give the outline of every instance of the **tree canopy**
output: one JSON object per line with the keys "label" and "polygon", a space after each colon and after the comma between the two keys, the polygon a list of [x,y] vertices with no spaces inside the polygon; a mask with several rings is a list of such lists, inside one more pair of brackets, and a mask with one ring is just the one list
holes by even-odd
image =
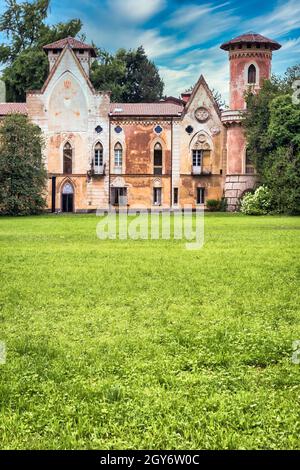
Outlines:
{"label": "tree canopy", "polygon": [[295,102],[292,97],[295,78],[300,76],[300,64],[288,69],[283,78],[274,77],[270,80],[266,80],[258,94],[249,93],[247,97],[247,113],[244,123],[247,139],[247,150],[250,159],[255,166],[261,182],[270,190],[273,210],[278,212],[293,213],[300,213],[300,104]]}
{"label": "tree canopy", "polygon": [[[48,63],[47,58],[42,49],[43,46],[69,36],[76,37],[85,42],[85,36],[81,34],[82,24],[81,19],[73,19],[67,22],[49,26],[46,22],[49,10],[50,0],[36,0],[32,2],[26,1],[19,3],[15,0],[6,0],[6,9],[0,19],[0,31],[6,35],[7,43],[0,46],[0,63],[5,65],[3,76],[7,89],[7,100],[20,102],[25,100],[26,91],[32,89],[40,89],[47,78],[48,72]],[[97,90],[112,91],[112,100],[127,102],[156,101],[162,98],[164,84],[154,63],[148,59],[142,46],[134,50],[121,49],[114,55],[98,48],[98,60],[94,62],[91,72],[91,81]]]}
{"label": "tree canopy", "polygon": [[119,49],[114,56],[102,50],[99,51],[99,60],[93,64],[91,72],[91,80],[96,89],[101,90],[110,90],[112,93],[111,101],[120,102],[152,102],[161,99],[163,95],[164,84],[154,63],[148,59],[142,46],[134,50]]}
{"label": "tree canopy", "polygon": [[52,26],[46,25],[46,21],[49,9],[50,0],[36,0],[33,2],[26,1],[18,4],[16,0],[6,0],[6,9],[0,19],[0,31],[6,35],[7,43],[0,46],[0,62],[6,66],[3,73],[3,78],[7,87],[7,100],[19,102],[25,100],[26,91],[29,89],[40,89],[47,78],[48,72],[48,63],[47,58],[42,49],[43,46],[50,43],[68,36],[76,36],[80,31],[82,27],[82,22],[78,19],[73,19],[65,23],[59,23]]}
{"label": "tree canopy", "polygon": [[7,116],[1,124],[0,129],[0,213],[7,215],[23,215],[36,214],[43,210],[45,206],[46,171],[43,163],[42,150],[44,143],[41,129],[37,126],[29,122],[28,118],[22,115],[17,114]]}

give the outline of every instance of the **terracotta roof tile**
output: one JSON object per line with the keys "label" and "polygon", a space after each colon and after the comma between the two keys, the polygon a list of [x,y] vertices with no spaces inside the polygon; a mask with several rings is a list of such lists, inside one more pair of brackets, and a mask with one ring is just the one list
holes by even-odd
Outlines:
{"label": "terracotta roof tile", "polygon": [[96,52],[93,46],[84,43],[70,36],[71,37],[64,38],[47,45],[44,46],[43,49],[46,50],[60,49],[64,49],[66,45],[68,45],[73,49],[89,50],[93,53],[91,54],[96,57]]}
{"label": "terracotta roof tile", "polygon": [[242,35],[241,35],[227,42],[223,43],[220,47],[224,50],[229,50],[230,45],[247,43],[264,44],[270,44],[273,50],[277,50],[281,48],[281,45],[276,41],[265,37],[259,34],[253,33],[247,33]]}
{"label": "terracotta roof tile", "polygon": [[110,111],[111,115],[116,116],[177,116],[183,112],[184,106],[180,104],[177,104],[169,102],[160,102],[156,103],[111,103],[110,107]]}
{"label": "terracotta roof tile", "polygon": [[8,115],[10,114],[17,113],[27,115],[28,111],[26,103],[0,103],[0,116]]}

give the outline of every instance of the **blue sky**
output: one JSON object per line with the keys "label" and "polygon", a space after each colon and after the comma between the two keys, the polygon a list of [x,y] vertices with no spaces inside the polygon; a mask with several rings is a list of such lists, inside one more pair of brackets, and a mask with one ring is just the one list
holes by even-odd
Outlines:
{"label": "blue sky", "polygon": [[[87,41],[93,40],[97,45],[112,52],[121,47],[132,48],[143,45],[150,58],[156,63],[165,82],[165,93],[176,96],[195,83],[201,73],[204,75],[210,87],[217,89],[227,98],[229,73],[227,53],[219,49],[221,43],[245,32],[253,31],[277,40],[283,45],[282,49],[274,53],[273,68],[274,73],[283,73],[287,67],[300,61],[300,0],[294,0],[227,0],[214,1],[186,0],[71,0],[52,0],[49,22],[54,23],[76,17],[81,19],[84,24],[83,32],[87,35]],[[4,6],[4,0],[0,0],[0,13]]]}

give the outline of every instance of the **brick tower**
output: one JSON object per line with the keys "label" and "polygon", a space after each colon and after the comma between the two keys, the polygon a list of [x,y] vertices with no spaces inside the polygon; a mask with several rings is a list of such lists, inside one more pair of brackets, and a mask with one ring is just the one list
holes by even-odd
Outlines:
{"label": "brick tower", "polygon": [[249,161],[247,161],[246,142],[245,136],[241,124],[243,111],[246,109],[245,94],[249,89],[256,94],[260,89],[264,80],[270,78],[271,72],[272,51],[280,49],[281,45],[275,41],[264,37],[258,34],[248,33],[231,40],[221,45],[221,49],[229,52],[230,70],[230,109],[222,112],[222,122],[227,128],[227,169],[225,185],[225,194],[228,204],[228,210],[233,211],[237,209],[240,198],[244,192],[252,188],[255,184],[255,170]]}

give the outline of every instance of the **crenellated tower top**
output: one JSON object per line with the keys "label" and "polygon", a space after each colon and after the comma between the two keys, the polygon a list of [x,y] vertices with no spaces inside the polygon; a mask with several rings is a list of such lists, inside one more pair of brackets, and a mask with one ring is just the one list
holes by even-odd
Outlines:
{"label": "crenellated tower top", "polygon": [[231,40],[221,45],[221,49],[229,52],[230,70],[230,110],[243,110],[246,106],[244,96],[246,91],[250,89],[255,93],[260,89],[264,80],[270,78],[271,74],[271,70],[272,52],[281,48],[281,46],[278,42],[255,33],[246,33]]}

